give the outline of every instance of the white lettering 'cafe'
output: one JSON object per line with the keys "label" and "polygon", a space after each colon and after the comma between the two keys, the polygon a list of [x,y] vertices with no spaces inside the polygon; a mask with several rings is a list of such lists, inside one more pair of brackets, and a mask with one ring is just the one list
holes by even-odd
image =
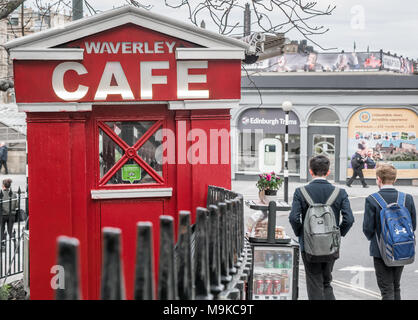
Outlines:
{"label": "white lettering 'cafe'", "polygon": [[[109,95],[121,95],[123,100],[134,100],[135,98],[132,89],[120,62],[116,61],[108,61],[102,73],[99,85],[95,91],[94,100],[106,100]],[[177,61],[175,66],[177,70],[177,99],[193,99],[197,98],[204,99],[209,99],[209,90],[189,90],[189,83],[207,83],[207,74],[189,74],[189,69],[208,69],[208,61]],[[67,71],[74,71],[79,75],[83,75],[89,72],[83,64],[76,62],[64,62],[57,65],[54,70],[52,76],[52,86],[56,95],[63,100],[68,101],[76,101],[85,97],[90,88],[80,84],[75,91],[69,91],[65,88],[64,81],[64,76]],[[153,75],[153,70],[162,69],[169,71],[170,67],[169,61],[140,61],[137,66],[139,72],[137,73],[140,78],[140,88],[135,88],[139,94],[141,99],[153,99],[153,84],[168,85],[167,75]],[[116,85],[112,84],[112,79],[115,79]]]}
{"label": "white lettering 'cafe'", "polygon": [[87,54],[92,54],[90,53],[99,54],[120,54],[118,53],[127,54],[156,54],[173,53],[176,42],[170,42],[158,41],[150,43],[146,42],[115,42],[117,43],[109,42],[85,42],[85,46]]}

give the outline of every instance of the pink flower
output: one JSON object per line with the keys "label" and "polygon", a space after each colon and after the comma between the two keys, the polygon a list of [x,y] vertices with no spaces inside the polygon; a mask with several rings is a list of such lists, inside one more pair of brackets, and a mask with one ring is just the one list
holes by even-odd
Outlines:
{"label": "pink flower", "polygon": [[268,174],[266,179],[268,180],[266,181],[271,181],[271,176],[272,175]]}

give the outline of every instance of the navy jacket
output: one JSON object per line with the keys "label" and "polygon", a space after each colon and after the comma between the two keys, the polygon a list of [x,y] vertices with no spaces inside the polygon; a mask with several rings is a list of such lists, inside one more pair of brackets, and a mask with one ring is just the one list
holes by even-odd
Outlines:
{"label": "navy jacket", "polygon": [[[380,214],[381,208],[377,202],[370,195],[366,199],[365,204],[365,208],[363,224],[363,232],[367,238],[370,242],[370,256],[381,258],[380,252],[377,244],[376,233],[380,238],[381,231],[381,227]],[[383,198],[388,204],[396,202],[398,195],[398,191],[394,188],[385,188],[378,191]],[[416,211],[413,199],[411,195],[406,194],[405,201],[405,206],[410,213],[414,232],[416,229]]]}
{"label": "navy jacket", "polygon": [[[309,206],[302,194],[299,187],[297,188],[294,193],[291,211],[289,216],[289,220],[295,235],[299,237],[299,242],[301,251],[304,251],[303,240],[303,223]],[[354,223],[354,219],[347,194],[345,190],[341,189],[337,198],[332,206],[332,208],[335,214],[337,224],[340,228],[341,235],[345,236]],[[310,182],[306,187],[307,192],[315,203],[321,203],[325,204],[335,187],[330,183],[324,179],[318,179]],[[340,220],[342,214],[342,222]]]}
{"label": "navy jacket", "polygon": [[7,146],[4,146],[0,147],[0,160],[3,161],[7,161],[8,155],[8,150]]}

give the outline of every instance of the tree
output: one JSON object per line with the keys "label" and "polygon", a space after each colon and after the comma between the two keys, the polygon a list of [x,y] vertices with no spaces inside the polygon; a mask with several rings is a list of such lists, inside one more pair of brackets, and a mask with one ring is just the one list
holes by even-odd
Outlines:
{"label": "tree", "polygon": [[21,5],[26,1],[24,0],[0,0],[0,20],[6,18]]}

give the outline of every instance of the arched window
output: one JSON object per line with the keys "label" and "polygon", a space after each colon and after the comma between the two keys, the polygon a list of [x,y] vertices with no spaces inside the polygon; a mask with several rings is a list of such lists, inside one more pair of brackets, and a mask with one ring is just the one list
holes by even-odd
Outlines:
{"label": "arched window", "polygon": [[333,111],[329,109],[326,108],[322,108],[317,110],[312,113],[309,119],[309,125],[338,125],[340,122],[337,114]]}

